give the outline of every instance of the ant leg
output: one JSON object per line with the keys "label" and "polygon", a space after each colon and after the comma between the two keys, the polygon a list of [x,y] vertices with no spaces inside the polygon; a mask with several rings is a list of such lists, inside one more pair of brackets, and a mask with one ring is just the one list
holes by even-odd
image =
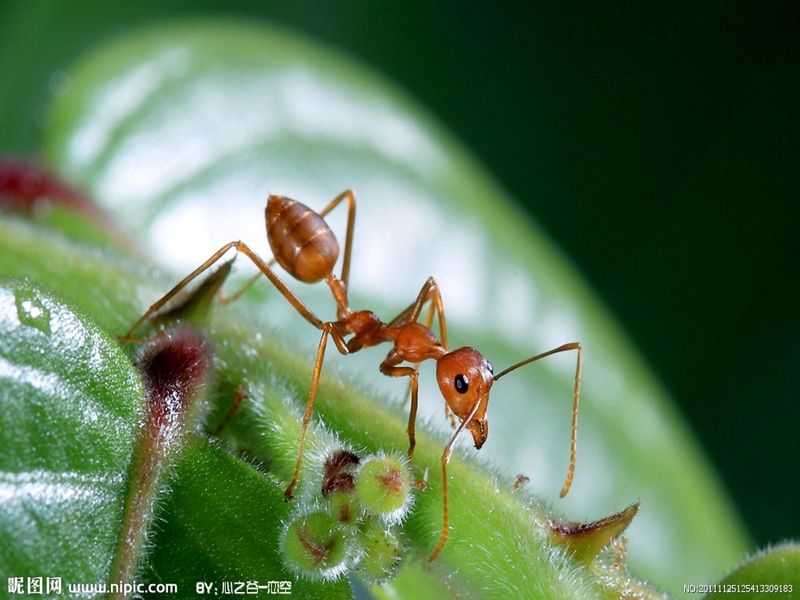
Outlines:
{"label": "ant leg", "polygon": [[480,402],[476,402],[468,416],[461,422],[445,448],[441,458],[442,472],[443,513],[443,525],[441,537],[437,545],[429,557],[427,562],[433,562],[438,556],[445,544],[449,533],[449,519],[447,495],[447,473],[446,468],[452,454],[454,443],[466,424],[472,420],[480,407]]}
{"label": "ant leg", "polygon": [[407,429],[407,433],[409,441],[408,459],[412,459],[415,446],[415,424],[418,405],[418,371],[412,367],[407,367],[394,366],[388,359],[379,365],[380,371],[385,375],[395,377],[409,376],[410,380],[411,404]]}
{"label": "ant leg", "polygon": [[338,279],[331,271],[325,278],[335,299],[337,307],[337,320],[343,321],[351,312],[347,296],[353,235],[355,218],[355,193],[350,188],[332,200],[317,216],[323,217],[333,210],[344,200],[348,200],[348,218],[341,275]]}
{"label": "ant leg", "polygon": [[582,357],[582,348],[579,342],[575,342],[563,345],[543,353],[519,362],[506,369],[494,377],[495,381],[510,372],[520,367],[557,353],[568,351],[577,350],[577,355],[575,381],[573,396],[573,410],[571,436],[571,449],[569,469],[566,480],[560,494],[562,498],[567,494],[571,486],[573,479],[576,461],[577,422],[579,405],[580,384]]}
{"label": "ant leg", "polygon": [[131,338],[133,334],[147,319],[161,308],[192,281],[218,261],[232,248],[248,257],[297,311],[310,323],[319,329],[323,328],[324,323],[297,297],[260,256],[252,250],[244,243],[240,241],[227,243],[196,269],[183,279],[145,312],[124,337]]}
{"label": "ant leg", "polygon": [[298,456],[292,479],[285,492],[285,496],[288,501],[293,497],[292,492],[297,483],[302,462],[307,427],[310,422],[319,382],[328,336],[332,336],[338,351],[342,354],[349,354],[346,341],[334,322],[322,322],[286,285],[269,266],[266,262],[262,259],[244,243],[238,242],[236,246],[237,250],[245,254],[271,282],[295,309],[310,323],[322,331],[316,358],[308,400],[301,429]]}
{"label": "ant leg", "polygon": [[130,337],[137,327],[146,319],[151,318],[156,325],[166,324],[187,318],[192,319],[195,314],[207,311],[209,305],[214,297],[222,295],[221,288],[232,268],[235,258],[224,263],[207,277],[189,294],[176,306],[162,313],[156,313],[161,307],[158,303],[165,303],[171,299],[166,296],[150,308],[150,312],[145,314],[127,335],[116,335],[117,339],[122,343],[144,343],[157,338],[165,333],[163,329],[148,337],[140,340]]}
{"label": "ant leg", "polygon": [[308,399],[302,423],[299,444],[298,454],[291,482],[285,491],[285,499],[289,501],[294,498],[293,491],[297,484],[302,463],[307,428],[310,423],[322,368],[326,346],[329,335],[333,337],[338,350],[343,354],[348,354],[345,340],[333,322],[325,322],[322,327],[322,333],[318,347]]}
{"label": "ant leg", "polygon": [[323,210],[318,213],[323,218],[344,200],[346,199],[348,203],[348,217],[341,277],[340,278],[347,288],[349,279],[350,263],[355,217],[356,202],[354,190],[348,189],[332,200]]}
{"label": "ant leg", "polygon": [[131,339],[136,330],[152,315],[159,310],[193,280],[208,269],[227,253],[230,249],[236,246],[242,242],[230,242],[222,247],[207,260],[182,280],[146,311],[123,337],[125,339]]}
{"label": "ant leg", "polygon": [[242,242],[236,242],[235,246],[238,251],[246,255],[270,281],[295,309],[302,316],[310,323],[322,331],[325,323],[312,312],[299,297],[297,297],[260,256]]}
{"label": "ant leg", "polygon": [[445,415],[450,421],[451,425],[454,429],[457,425],[455,414],[452,411],[447,403],[445,401]]}
{"label": "ant leg", "polygon": [[421,289],[415,301],[386,326],[391,327],[399,327],[408,323],[418,320],[425,303],[430,300],[431,306],[425,322],[426,327],[430,329],[433,319],[434,311],[438,316],[438,320],[440,335],[440,341],[446,350],[448,347],[447,340],[446,323],[441,295],[437,282],[433,277],[429,277]]}
{"label": "ant leg", "polygon": [[[224,297],[224,292],[219,299],[221,305],[226,305],[236,301],[258,280],[262,273],[257,273],[243,284],[243,286],[229,297]],[[276,264],[277,260],[273,257],[267,264],[271,268]]]}
{"label": "ant leg", "polygon": [[[430,276],[420,291],[416,300],[387,325],[387,327],[400,327],[406,324],[417,320],[425,303],[430,299],[431,303],[425,321],[425,325],[429,330],[432,324],[434,313],[438,313],[438,320],[440,332],[440,339],[442,346],[446,349],[448,348],[447,341],[446,324],[442,299],[437,283],[433,277]],[[455,420],[449,412],[449,407],[445,406],[446,414],[450,419],[455,428]],[[414,365],[414,369],[418,371],[418,365]],[[410,385],[409,392],[414,392]]]}
{"label": "ant leg", "polygon": [[248,397],[243,387],[239,386],[231,406],[224,417],[222,421],[214,430],[211,435],[218,436],[233,416],[238,410],[242,401],[247,399]]}
{"label": "ant leg", "polygon": [[[221,305],[226,305],[235,302],[263,275],[260,273],[256,273],[242,285],[242,287],[230,296],[220,295],[219,301]],[[273,259],[270,264],[275,260]]]}
{"label": "ant leg", "polygon": [[440,340],[442,344],[446,349],[448,349],[445,317],[442,298],[438,286],[431,276],[426,284],[430,282],[431,286],[428,292],[426,300],[430,298],[431,302],[425,321],[425,326],[430,329],[433,322],[434,313],[438,313],[438,321],[440,333]]}
{"label": "ant leg", "polygon": [[177,294],[187,285],[198,276],[204,272],[220,259],[229,250],[239,242],[231,242],[222,247],[207,260],[191,273],[182,280],[146,311],[124,336],[126,339],[131,338],[135,332],[149,317],[155,313]]}
{"label": "ant leg", "polygon": [[[433,321],[434,312],[438,312],[439,320],[440,335],[442,344],[445,348],[448,348],[446,334],[446,328],[443,304],[438,286],[431,276],[427,283],[433,283],[432,294],[429,290],[428,295],[432,300],[426,317],[425,326],[430,329]],[[455,415],[445,401],[445,416],[449,419],[452,428],[456,428],[457,424]]]}

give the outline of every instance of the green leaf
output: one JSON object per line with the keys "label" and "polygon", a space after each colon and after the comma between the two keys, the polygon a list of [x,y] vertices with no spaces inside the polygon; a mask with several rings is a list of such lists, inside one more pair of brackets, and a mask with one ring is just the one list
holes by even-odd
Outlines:
{"label": "green leaf", "polygon": [[706,596],[709,600],[728,597],[733,593],[742,598],[790,598],[797,594],[800,589],[800,544],[786,543],[764,552],[759,553],[745,561],[718,584],[711,587],[711,592]]}
{"label": "green leaf", "polygon": [[[628,532],[628,566],[676,593],[687,580],[715,580],[744,550],[744,536],[717,480],[666,397],[582,281],[540,230],[513,210],[498,187],[453,140],[397,90],[349,60],[277,30],[244,25],[195,22],[140,31],[98,49],[70,73],[70,92],[57,100],[45,138],[45,153],[53,167],[90,191],[175,275],[166,277],[124,257],[45,236],[20,222],[2,223],[0,272],[31,277],[72,299],[112,333],[123,334],[148,306],[224,243],[239,238],[263,248],[263,206],[268,192],[282,193],[319,208],[345,188],[358,186],[359,200],[350,291],[353,306],[370,308],[388,320],[409,304],[429,274],[436,276],[442,288],[451,346],[474,344],[499,368],[568,341],[581,340],[584,350],[578,464],[572,492],[557,508],[572,520],[598,519],[641,499],[642,511]],[[574,355],[551,358],[511,374],[495,386],[489,413],[492,434],[479,455],[498,467],[494,474],[476,466],[476,453],[465,439],[448,468],[452,530],[433,573],[458,593],[481,589],[492,595],[583,594],[591,581],[546,547],[546,512],[529,491],[555,503],[568,464]],[[210,423],[217,423],[241,385],[250,399],[224,434],[286,483],[291,474],[298,430],[318,334],[264,281],[235,305],[213,309],[207,330],[215,345],[218,377]],[[300,483],[308,486],[339,436],[368,451],[405,449],[404,382],[383,378],[376,368],[383,356],[377,349],[342,359],[329,350],[316,413],[336,435],[313,425],[309,455]],[[413,464],[419,478],[428,470],[428,490],[420,494],[406,531],[415,556],[426,557],[438,539],[442,516],[439,458],[449,434],[431,369],[422,365],[420,433]],[[289,282],[320,316],[334,319],[328,292]],[[531,478],[524,491],[512,492],[512,481],[519,472]],[[408,574],[401,571],[398,588],[412,589]],[[343,214],[329,218],[336,231],[343,231]],[[387,392],[398,400],[375,404]],[[196,539],[212,534],[201,526]],[[329,375],[338,370],[344,383]]]}
{"label": "green leaf", "polygon": [[223,583],[228,582],[233,586],[255,582],[262,586],[277,582],[290,582],[292,596],[308,598],[349,598],[350,594],[345,579],[333,584],[322,584],[297,577],[286,569],[276,543],[290,508],[284,500],[282,489],[250,466],[216,445],[197,439],[189,444],[176,468],[171,486],[175,491],[168,496],[163,513],[163,525],[158,528],[152,540],[153,548],[149,570],[142,580],[174,582],[188,595],[195,592],[199,581],[213,586],[207,595],[224,594]]}
{"label": "green leaf", "polygon": [[91,318],[73,309],[49,292],[22,280],[4,279],[0,283],[0,385],[3,408],[0,418],[0,493],[3,509],[0,513],[0,572],[9,577],[22,578],[35,577],[62,578],[62,591],[69,583],[106,581],[118,537],[128,469],[141,410],[142,391],[138,375],[120,348]]}

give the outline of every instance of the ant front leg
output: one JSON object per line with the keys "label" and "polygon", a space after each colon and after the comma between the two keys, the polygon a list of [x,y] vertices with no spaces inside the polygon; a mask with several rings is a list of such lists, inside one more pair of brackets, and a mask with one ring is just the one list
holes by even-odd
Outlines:
{"label": "ant front leg", "polygon": [[445,416],[450,422],[452,428],[455,428],[457,425],[456,416],[450,408],[446,401],[445,404]]}
{"label": "ant front leg", "polygon": [[380,371],[385,375],[395,377],[407,376],[410,378],[411,398],[411,405],[407,429],[407,433],[409,440],[408,459],[412,459],[415,446],[415,423],[418,405],[418,371],[412,367],[393,366],[388,357],[380,366]]}

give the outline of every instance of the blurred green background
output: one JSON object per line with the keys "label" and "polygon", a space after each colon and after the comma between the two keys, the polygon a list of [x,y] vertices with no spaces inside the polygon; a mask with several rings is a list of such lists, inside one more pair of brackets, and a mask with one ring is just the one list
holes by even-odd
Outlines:
{"label": "blurred green background", "polygon": [[239,0],[222,3],[208,0],[31,2],[24,0],[0,0],[0,153],[34,155],[52,76],[97,42],[135,26],[167,18],[212,15],[271,20],[350,53],[402,85],[465,142],[503,184],[555,238],[585,274],[673,394],[721,474],[758,545],[800,535],[800,365],[800,274],[800,207],[800,3],[788,0],[759,5],[727,2],[630,2],[431,3],[424,7],[359,0],[279,3]]}

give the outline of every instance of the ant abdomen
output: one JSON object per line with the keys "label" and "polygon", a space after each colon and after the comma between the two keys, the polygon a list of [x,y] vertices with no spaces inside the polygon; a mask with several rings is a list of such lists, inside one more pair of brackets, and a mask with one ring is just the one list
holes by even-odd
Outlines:
{"label": "ant abdomen", "polygon": [[313,283],[323,280],[331,273],[339,255],[339,246],[335,236],[321,216],[301,203],[286,197],[273,195],[269,197],[266,209],[266,224],[268,240],[277,262],[296,279],[306,283]]}

